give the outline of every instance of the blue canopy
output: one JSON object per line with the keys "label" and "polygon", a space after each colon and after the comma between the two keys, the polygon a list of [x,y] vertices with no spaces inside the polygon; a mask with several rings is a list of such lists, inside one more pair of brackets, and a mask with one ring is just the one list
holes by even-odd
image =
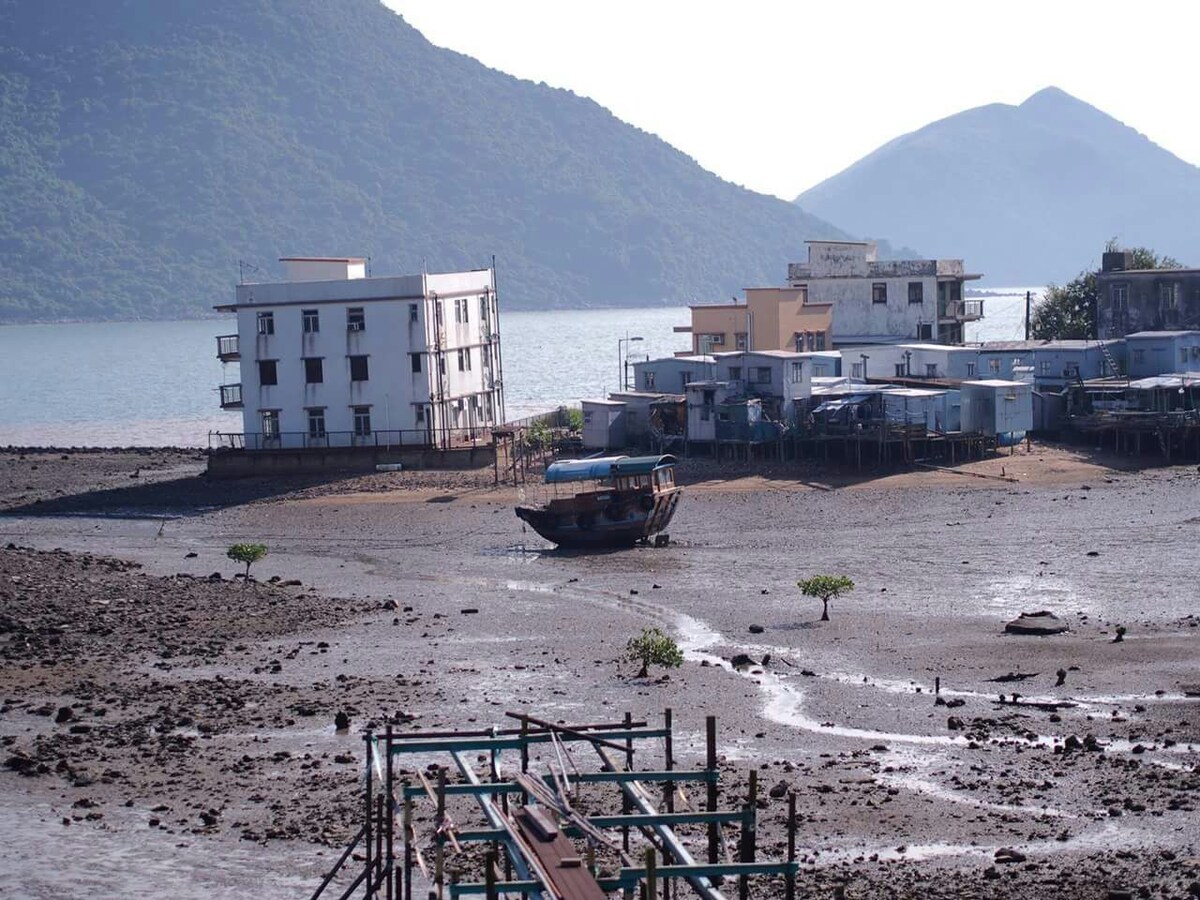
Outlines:
{"label": "blue canopy", "polygon": [[548,466],[545,472],[545,483],[557,483],[604,479],[611,477],[614,464],[628,457],[622,456],[612,456],[587,459],[558,461]]}

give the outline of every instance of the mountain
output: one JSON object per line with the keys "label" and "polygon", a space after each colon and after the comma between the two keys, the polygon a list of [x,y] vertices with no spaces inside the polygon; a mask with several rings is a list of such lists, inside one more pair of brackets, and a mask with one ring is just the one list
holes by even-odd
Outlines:
{"label": "mountain", "polygon": [[241,259],[252,264],[250,280],[278,277],[277,257],[289,255],[369,255],[375,275],[486,266],[494,253],[506,308],[630,305],[728,296],[745,285],[781,283],[806,238],[847,235],[789,203],[728,184],[651,134],[622,122],[598,105],[573,93],[503,75],[465,56],[436,47],[377,0],[112,0],[0,0],[0,322],[61,318],[141,318],[200,315],[231,298]]}
{"label": "mountain", "polygon": [[892,239],[917,245],[934,257],[963,257],[969,271],[982,272],[990,284],[1028,285],[1067,281],[1083,269],[1097,266],[1106,240],[1117,236],[1123,245],[1144,245],[1197,265],[1200,257],[1200,171],[1099,110],[1055,88],[1045,88],[1017,106],[994,104],[968,110],[893,140],[841,172],[800,195],[796,202],[812,213],[833,219],[852,231],[887,233]]}

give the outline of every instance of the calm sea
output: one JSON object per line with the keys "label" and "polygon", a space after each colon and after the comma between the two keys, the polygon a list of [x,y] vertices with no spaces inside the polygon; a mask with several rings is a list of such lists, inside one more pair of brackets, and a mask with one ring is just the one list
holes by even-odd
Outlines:
{"label": "calm sea", "polygon": [[[219,320],[2,326],[0,334],[0,446],[207,446],[209,431],[241,432],[241,414],[220,411],[216,389],[221,383],[238,381],[238,365],[223,366],[216,358],[215,336],[232,331],[233,319]],[[620,386],[618,341],[630,336],[630,360],[667,356],[690,347],[689,336],[672,330],[690,321],[686,307],[502,313],[501,324],[507,415],[512,420],[588,397],[602,397]],[[1023,336],[1024,289],[999,289],[985,301],[986,318],[968,330],[967,340],[1008,340]]]}

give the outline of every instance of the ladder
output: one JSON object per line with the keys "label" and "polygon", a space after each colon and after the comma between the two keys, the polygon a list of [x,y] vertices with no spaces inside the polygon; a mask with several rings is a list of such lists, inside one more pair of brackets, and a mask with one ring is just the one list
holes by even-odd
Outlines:
{"label": "ladder", "polygon": [[1097,342],[1106,364],[1113,377],[1118,378],[1125,378],[1128,382],[1128,377],[1122,373],[1110,351],[1107,343],[1103,341],[1099,340]]}

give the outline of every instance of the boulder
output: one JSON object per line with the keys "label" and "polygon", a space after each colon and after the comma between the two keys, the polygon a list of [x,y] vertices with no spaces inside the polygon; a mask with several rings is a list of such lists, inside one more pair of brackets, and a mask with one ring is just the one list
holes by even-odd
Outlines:
{"label": "boulder", "polygon": [[759,665],[759,663],[747,654],[742,653],[736,655],[732,658],[731,663],[734,668],[739,668],[755,666]]}
{"label": "boulder", "polygon": [[1050,612],[1045,610],[1024,613],[1005,625],[1005,632],[1010,634],[1025,635],[1050,635],[1062,633],[1068,631],[1068,626],[1066,622]]}

